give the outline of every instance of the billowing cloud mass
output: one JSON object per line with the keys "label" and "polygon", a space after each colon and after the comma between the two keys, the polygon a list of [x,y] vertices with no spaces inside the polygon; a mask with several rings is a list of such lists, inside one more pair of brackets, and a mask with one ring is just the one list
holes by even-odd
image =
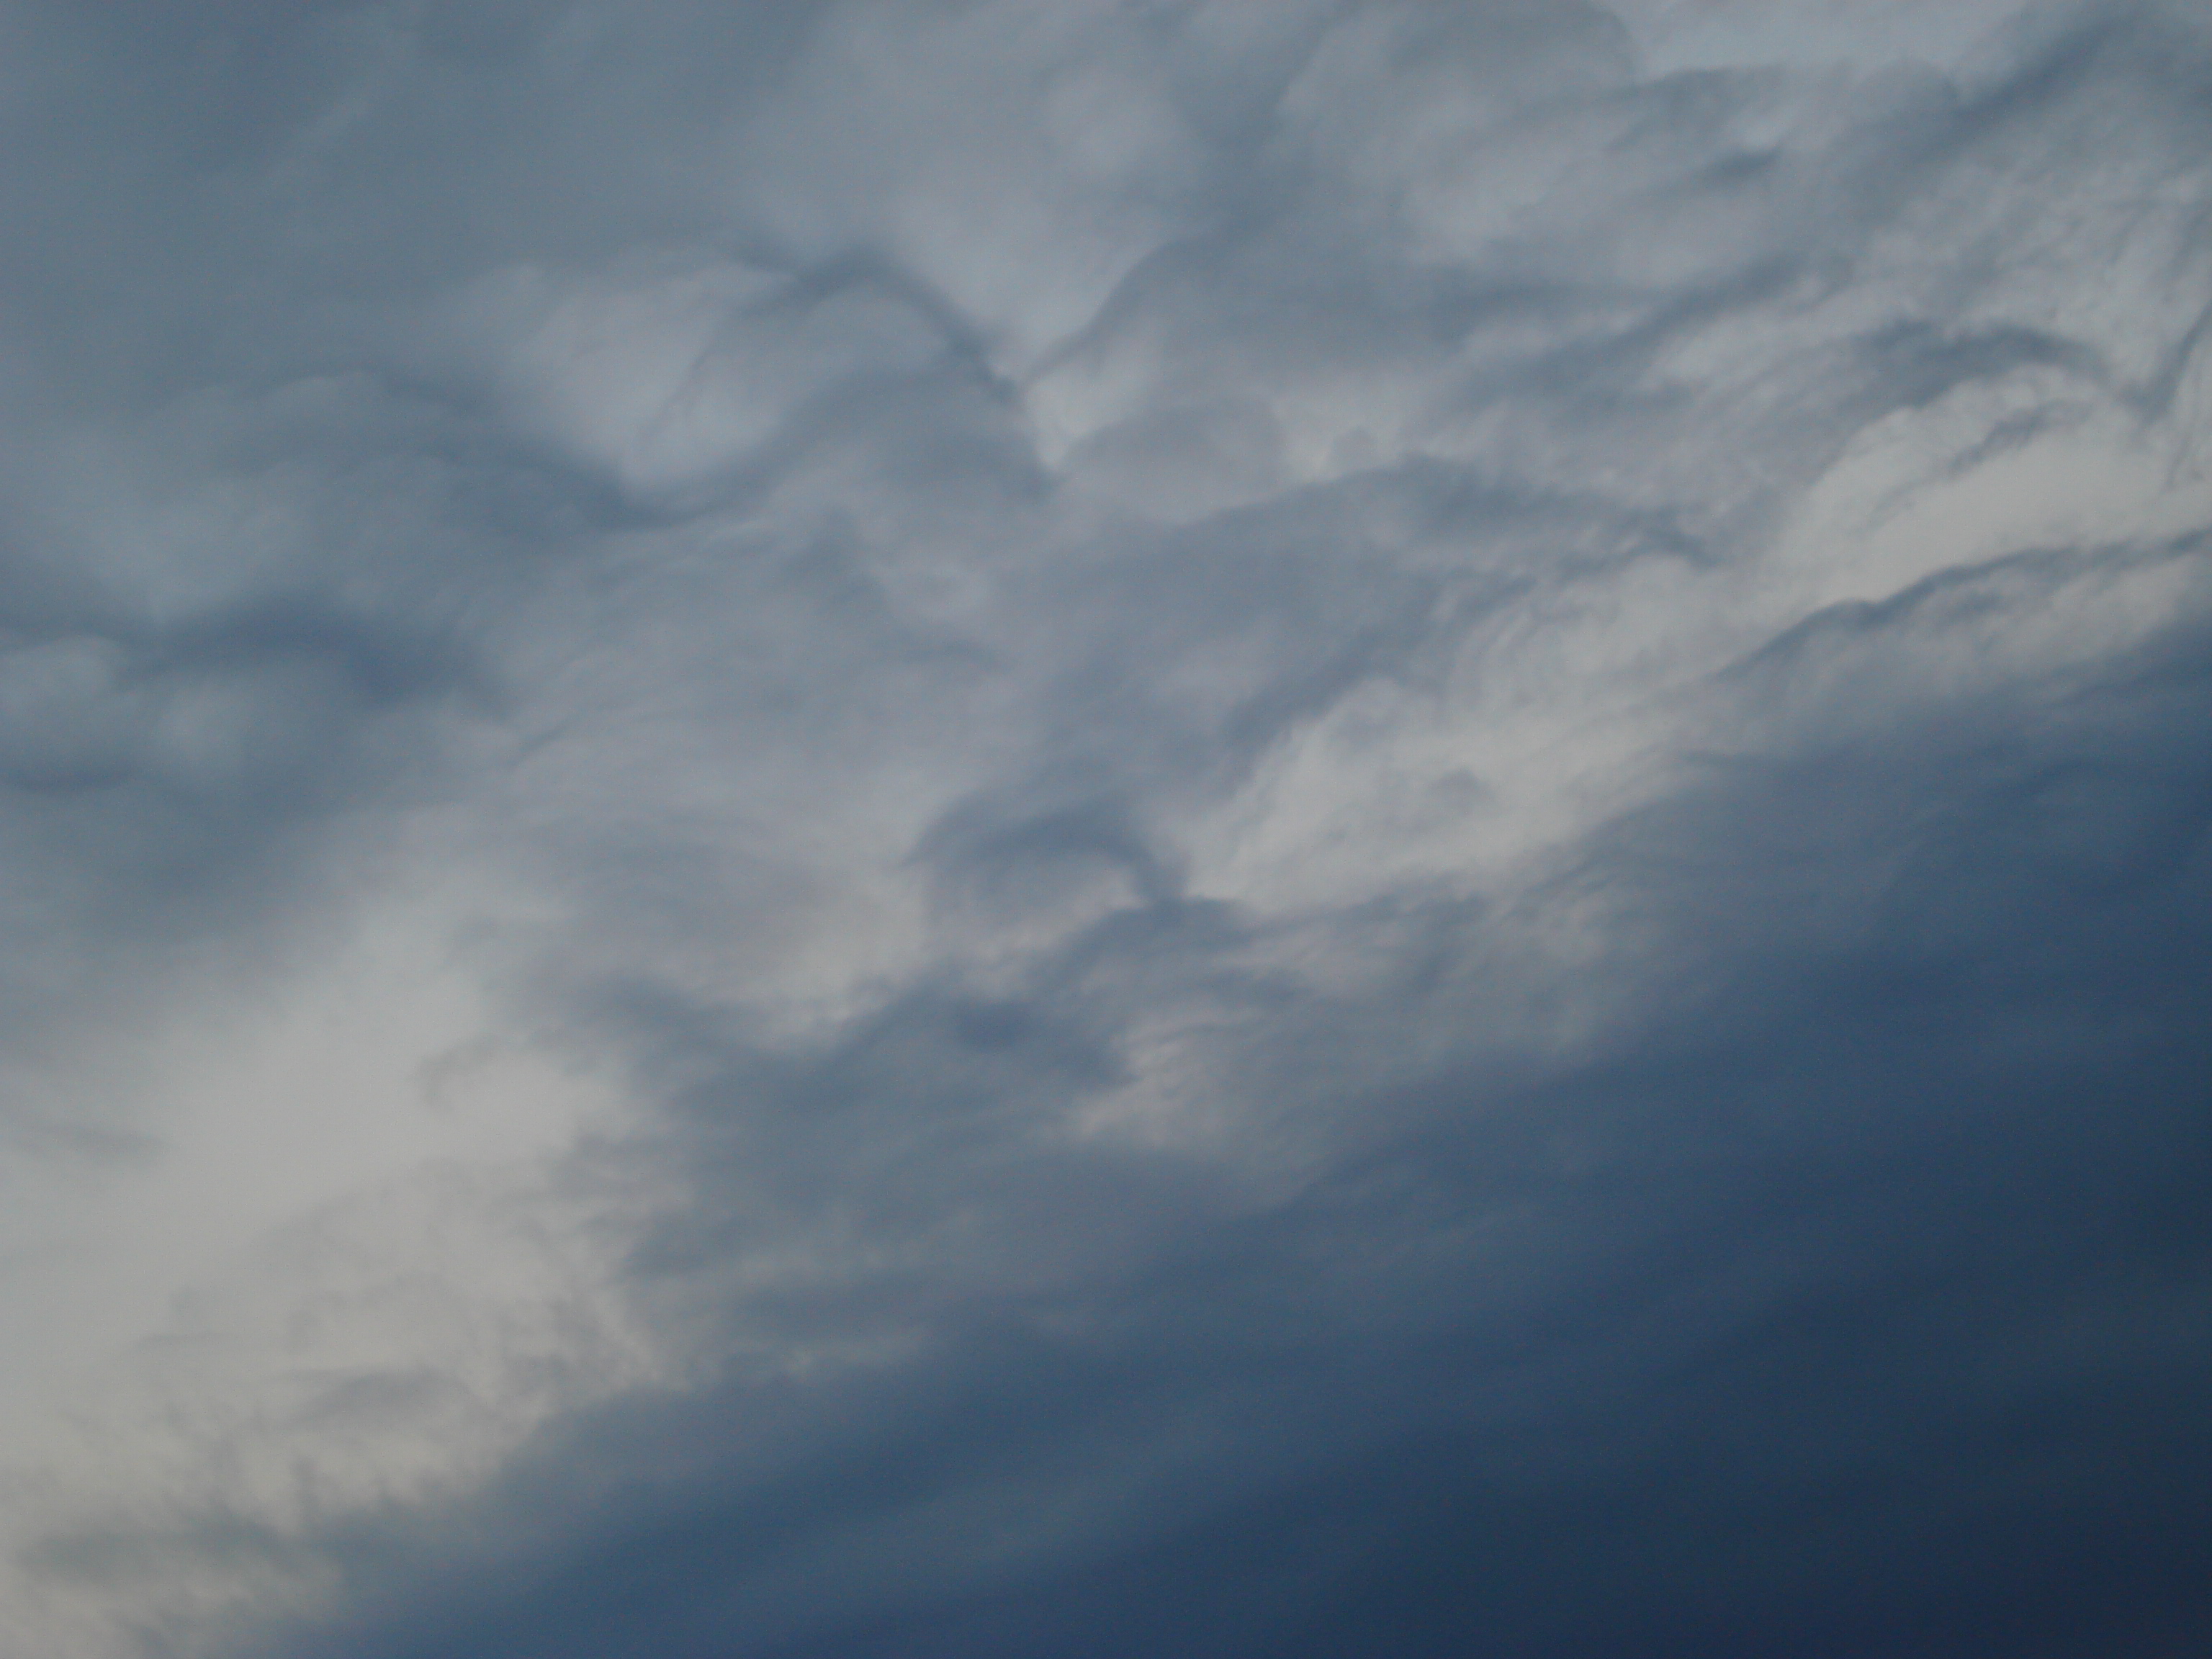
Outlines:
{"label": "billowing cloud mass", "polygon": [[1877,0],[10,0],[0,38],[0,1653],[31,1659],[1462,1659],[1462,1656],[2182,1656],[2212,1626],[2212,24],[2194,4]]}

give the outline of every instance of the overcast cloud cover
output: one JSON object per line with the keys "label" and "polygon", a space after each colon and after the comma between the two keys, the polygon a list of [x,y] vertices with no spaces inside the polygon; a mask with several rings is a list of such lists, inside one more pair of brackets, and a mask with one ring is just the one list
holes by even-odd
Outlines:
{"label": "overcast cloud cover", "polygon": [[0,70],[0,1653],[15,1659],[1015,1659],[2203,1654],[2212,1627],[2212,20],[2177,0],[4,0]]}

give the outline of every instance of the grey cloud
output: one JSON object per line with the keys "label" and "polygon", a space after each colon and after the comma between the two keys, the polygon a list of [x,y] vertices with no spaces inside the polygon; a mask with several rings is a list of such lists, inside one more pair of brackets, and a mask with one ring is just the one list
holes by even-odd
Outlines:
{"label": "grey cloud", "polygon": [[[668,1367],[543,1421],[447,1487],[275,1519],[186,1488],[56,1529],[23,1558],[39,1584],[185,1583],[145,1650],[327,1655],[1525,1654],[2179,1651],[2204,1632],[2205,971],[2212,771],[2205,759],[2203,28],[2177,9],[2113,3],[2026,10],[1967,67],[1647,69],[1636,15],[1519,4],[640,4],[131,8],[100,24],[33,12],[54,173],[9,171],[30,369],[5,411],[55,465],[16,462],[0,606],[0,849],[27,891],[18,937],[82,966],[52,1002],[94,1020],[144,938],[249,939],[350,891],[360,851],[428,806],[465,823],[541,907],[500,935],[501,1015],[620,1088],[634,1110],[553,1160],[547,1182],[606,1205],[621,1297]],[[451,1375],[404,1354],[286,1371],[307,1440],[499,1413]]]}
{"label": "grey cloud", "polygon": [[[1743,769],[1608,832],[1585,879],[1656,915],[1643,1007],[1597,1051],[1532,1066],[1486,1035],[1482,921],[1461,919],[1449,976],[1361,1004],[1289,999],[1221,963],[1248,941],[1226,918],[1103,923],[1018,1009],[902,1006],[799,1075],[737,1072],[696,1096],[678,1140],[698,1183],[680,1206],[687,1261],[741,1262],[752,1240],[819,1239],[820,1278],[737,1296],[732,1341],[890,1343],[840,1383],[746,1374],[680,1405],[627,1407],[553,1437],[472,1515],[441,1519],[422,1548],[547,1529],[515,1560],[496,1543],[416,1610],[283,1651],[580,1653],[638,1640],[676,1652],[1324,1652],[1376,1641],[1425,1650],[1662,1651],[1681,1642],[1828,1655],[1937,1641],[1971,1652],[2181,1638],[2199,1618],[2201,1339],[2203,1022],[2191,963],[2206,915],[2207,775],[2193,735],[2207,665],[2201,639],[2176,641],[2081,689],[2046,730],[1997,732],[1939,710],[1877,751]],[[1223,1106],[1278,1147],[1302,1114],[1329,1147],[1292,1189],[1258,1197],[1176,1171],[1182,1158],[1043,1151],[1037,1129],[1112,1071],[1092,1037],[1194,975],[1213,998]],[[2111,800],[2142,778],[2172,790],[2162,854],[2087,901],[2033,800],[2056,779]],[[1392,1032],[1453,1031],[1436,1058],[1385,1057]],[[532,1522],[556,1493],[574,1518]],[[717,1212],[740,1232],[698,1237]]]}

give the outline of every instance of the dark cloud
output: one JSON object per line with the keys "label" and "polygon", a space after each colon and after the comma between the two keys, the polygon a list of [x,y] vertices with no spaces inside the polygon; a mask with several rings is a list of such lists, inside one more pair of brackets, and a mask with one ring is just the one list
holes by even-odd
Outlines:
{"label": "dark cloud", "polygon": [[[1223,916],[1109,923],[1052,965],[1022,1006],[902,1003],[798,1075],[721,1073],[675,1131],[695,1180],[645,1272],[711,1273],[800,1238],[806,1269],[761,1291],[722,1291],[723,1343],[863,1355],[818,1386],[749,1362],[681,1402],[624,1405],[555,1434],[467,1510],[398,1523],[364,1559],[463,1557],[453,1580],[396,1596],[371,1575],[364,1599],[392,1611],[289,1653],[586,1652],[640,1642],[672,1653],[1418,1652],[1960,1651],[2178,1650],[2203,1624],[2205,1294],[2203,939],[2212,787],[2195,731],[2211,662],[2199,638],[2167,641],[2063,696],[2042,729],[1991,729],[1971,710],[1938,709],[1875,751],[1746,767],[1607,831],[1583,880],[1646,915],[1644,1005],[1594,1053],[1547,1064],[1502,1058],[1486,1018],[1481,918],[1447,924],[1453,975],[1363,1004],[1285,999],[1220,965],[1250,941]],[[1198,973],[1225,1005],[1221,1109],[1271,1143],[1319,1134],[1327,1151],[1286,1190],[1230,1191],[1185,1159],[1040,1145],[1066,1104],[1112,1079],[1085,1032],[1122,1028],[1129,986]],[[2123,817],[2144,787],[2170,812],[2124,870],[2104,847],[2083,869],[2068,824],[2091,793]],[[1393,1035],[1444,1030],[1435,1059],[1380,1058]]]}
{"label": "dark cloud", "polygon": [[[1935,25],[1636,3],[458,3],[27,9],[4,101],[12,378],[0,385],[0,856],[11,881],[0,1175],[126,1194],[0,1257],[130,1397],[70,1409],[125,1450],[9,1476],[10,1638],[78,1656],[1056,1655],[2182,1653],[2207,1632],[2207,975],[2212,872],[2205,470],[2209,38],[2176,7],[1989,5],[1969,48]],[[201,994],[256,1010],[236,1058],[165,1061],[151,1093],[85,1057],[194,1020]],[[376,1164],[339,1179],[300,1148],[366,1112]],[[0,1397],[0,1449],[50,1420]]]}

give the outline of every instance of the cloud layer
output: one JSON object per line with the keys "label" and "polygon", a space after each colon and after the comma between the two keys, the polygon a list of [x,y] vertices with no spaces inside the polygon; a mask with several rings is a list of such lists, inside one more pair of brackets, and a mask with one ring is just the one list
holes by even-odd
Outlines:
{"label": "cloud layer", "polygon": [[2212,822],[2212,33],[2179,5],[1777,6],[1274,0],[201,3],[7,14],[0,399],[1,1232],[0,1632],[55,1659],[1053,1655],[2180,1654],[2206,1634],[2208,992]]}

